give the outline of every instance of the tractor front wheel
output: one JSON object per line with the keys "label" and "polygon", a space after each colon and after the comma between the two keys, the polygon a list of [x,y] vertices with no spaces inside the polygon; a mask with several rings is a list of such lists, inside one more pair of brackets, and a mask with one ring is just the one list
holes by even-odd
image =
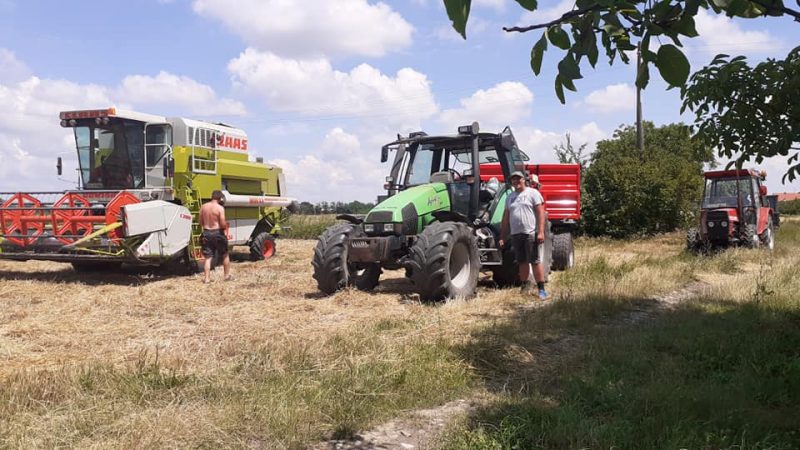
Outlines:
{"label": "tractor front wheel", "polygon": [[317,281],[319,290],[329,295],[347,286],[352,285],[362,290],[371,290],[378,284],[381,271],[379,264],[371,264],[364,267],[360,267],[352,263],[348,263],[348,243],[351,238],[365,235],[359,226],[352,224],[337,224],[326,229],[320,237],[314,251],[312,263],[314,271],[313,276]]}
{"label": "tractor front wheel", "polygon": [[748,248],[757,248],[759,245],[759,241],[760,239],[757,233],[756,226],[753,224],[745,224],[743,227],[742,232],[740,236],[740,240],[743,245]]}
{"label": "tractor front wheel", "polygon": [[435,222],[423,230],[412,247],[409,263],[411,270],[411,278],[421,299],[425,301],[435,301],[447,298],[468,298],[474,296],[476,290],[480,264],[476,239],[469,227],[465,224],[453,222]]}
{"label": "tractor front wheel", "polygon": [[250,246],[250,257],[251,261],[257,261],[269,259],[276,253],[276,240],[274,236],[265,231],[260,231],[252,240]]}
{"label": "tractor front wheel", "polygon": [[687,250],[693,253],[700,253],[703,245],[698,228],[692,227],[687,231],[686,240],[686,246]]}

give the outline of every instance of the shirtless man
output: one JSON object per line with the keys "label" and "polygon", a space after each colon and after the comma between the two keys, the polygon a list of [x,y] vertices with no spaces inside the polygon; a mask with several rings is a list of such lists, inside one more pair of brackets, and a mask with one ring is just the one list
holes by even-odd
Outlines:
{"label": "shirtless man", "polygon": [[229,226],[225,218],[224,203],[224,198],[221,191],[217,190],[212,192],[212,199],[201,207],[199,215],[200,217],[200,224],[203,229],[202,236],[202,253],[204,257],[204,283],[210,283],[210,272],[212,260],[216,254],[219,257],[223,257],[224,276],[224,280],[228,281],[232,279],[230,272],[230,258],[228,252],[228,236]]}

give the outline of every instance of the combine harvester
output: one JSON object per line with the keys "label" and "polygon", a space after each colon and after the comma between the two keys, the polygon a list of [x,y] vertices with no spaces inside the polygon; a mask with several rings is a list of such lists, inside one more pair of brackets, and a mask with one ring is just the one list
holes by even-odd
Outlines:
{"label": "combine harvester", "polygon": [[[73,129],[78,155],[81,188],[64,192],[0,192],[0,258],[16,260],[46,260],[72,263],[76,270],[114,268],[122,264],[155,265],[178,271],[192,271],[201,257],[198,215],[201,204],[210,198],[213,190],[221,190],[225,197],[226,215],[230,226],[229,245],[248,245],[253,261],[268,258],[275,253],[275,237],[280,231],[286,208],[294,206],[293,200],[285,197],[286,186],[282,170],[260,160],[250,161],[247,135],[240,129],[223,124],[124,111],[113,108],[62,112],[60,116],[62,127]],[[58,157],[57,172],[62,175],[62,160]]]}

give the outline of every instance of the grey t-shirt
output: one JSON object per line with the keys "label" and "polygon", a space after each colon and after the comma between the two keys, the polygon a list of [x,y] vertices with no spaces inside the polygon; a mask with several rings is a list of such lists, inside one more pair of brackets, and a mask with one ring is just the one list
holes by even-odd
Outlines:
{"label": "grey t-shirt", "polygon": [[533,188],[527,187],[520,193],[513,189],[509,194],[506,200],[506,206],[509,216],[510,230],[510,234],[522,234],[520,233],[533,234],[536,232],[536,218],[534,208],[537,205],[543,204],[543,198],[539,191]]}

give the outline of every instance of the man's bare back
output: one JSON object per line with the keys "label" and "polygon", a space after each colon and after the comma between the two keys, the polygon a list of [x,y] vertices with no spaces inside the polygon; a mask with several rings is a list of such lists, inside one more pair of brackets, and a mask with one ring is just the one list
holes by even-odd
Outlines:
{"label": "man's bare back", "polygon": [[224,207],[215,201],[210,201],[202,205],[199,213],[200,217],[200,224],[204,230],[223,230],[227,229],[227,223],[225,217]]}

